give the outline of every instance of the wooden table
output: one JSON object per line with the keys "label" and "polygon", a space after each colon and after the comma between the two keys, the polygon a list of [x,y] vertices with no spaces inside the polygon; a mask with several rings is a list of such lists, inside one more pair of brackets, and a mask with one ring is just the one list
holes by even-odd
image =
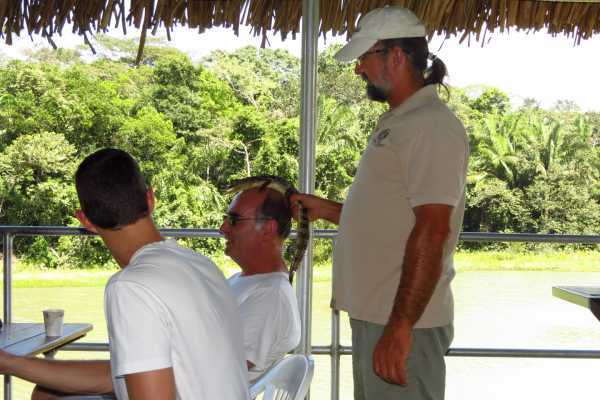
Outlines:
{"label": "wooden table", "polygon": [[42,353],[49,353],[65,345],[82,337],[94,327],[90,324],[69,323],[63,325],[63,335],[58,337],[47,337],[45,334],[45,328],[43,323],[13,323],[4,325],[0,331],[0,348],[5,351],[15,355],[28,356],[36,355]]}
{"label": "wooden table", "polygon": [[600,322],[600,287],[578,286],[557,286],[552,288],[552,295],[575,304],[588,308]]}

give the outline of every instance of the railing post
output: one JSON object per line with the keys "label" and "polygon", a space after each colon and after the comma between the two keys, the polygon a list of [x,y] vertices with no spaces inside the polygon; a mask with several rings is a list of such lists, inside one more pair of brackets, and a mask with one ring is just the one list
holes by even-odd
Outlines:
{"label": "railing post", "polygon": [[332,341],[331,348],[331,400],[339,400],[340,367],[340,321],[339,310],[332,308],[331,341]]}
{"label": "railing post", "polygon": [[[12,322],[12,264],[13,242],[13,235],[7,232],[3,232],[2,236],[3,240],[3,322],[7,325]],[[4,400],[10,400],[12,397],[11,375],[4,375]]]}
{"label": "railing post", "polygon": [[[331,400],[339,400],[340,367],[340,314],[338,310],[333,307],[331,309],[331,375]],[[332,273],[331,286],[332,299],[333,297],[333,287],[335,278]],[[331,239],[333,248],[335,245],[335,239]]]}

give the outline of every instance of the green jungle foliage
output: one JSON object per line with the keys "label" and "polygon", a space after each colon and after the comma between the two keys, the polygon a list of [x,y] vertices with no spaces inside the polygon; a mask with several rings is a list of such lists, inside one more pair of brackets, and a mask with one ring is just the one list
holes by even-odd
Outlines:
{"label": "green jungle foliage", "polygon": [[[221,190],[228,180],[253,174],[278,174],[296,183],[298,177],[300,60],[285,51],[246,47],[230,54],[216,50],[196,65],[184,54],[170,48],[148,46],[142,66],[131,67],[135,49],[129,42],[104,38],[104,57],[85,63],[77,51],[39,52],[31,54],[27,61],[0,60],[0,225],[79,225],[72,215],[78,203],[71,177],[79,162],[90,152],[109,145],[130,151],[139,161],[158,198],[155,220],[160,227],[181,228],[218,228],[228,203]],[[541,109],[532,98],[516,109],[505,92],[492,87],[452,88],[448,102],[468,129],[471,152],[464,231],[472,231],[598,234],[600,229],[600,113],[581,113],[573,103],[561,102],[550,110]],[[351,183],[362,149],[385,106],[365,99],[364,83],[353,72],[353,65],[337,63],[332,56],[337,48],[329,47],[318,57],[319,87],[316,168],[316,192],[320,195],[343,202]],[[104,266],[111,260],[96,237],[34,237],[15,240],[16,254],[25,260],[48,268]],[[189,243],[209,255],[222,250],[221,242],[208,239]],[[317,258],[327,257],[329,241],[318,242]],[[317,228],[332,228],[324,223],[318,223]]]}

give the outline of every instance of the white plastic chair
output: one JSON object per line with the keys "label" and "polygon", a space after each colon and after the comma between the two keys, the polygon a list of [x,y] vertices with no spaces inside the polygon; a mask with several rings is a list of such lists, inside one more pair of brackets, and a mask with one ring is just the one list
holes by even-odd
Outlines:
{"label": "white plastic chair", "polygon": [[312,357],[298,354],[285,357],[278,361],[272,366],[250,386],[250,394],[252,399],[256,398],[259,394],[264,392],[263,400],[303,400],[307,393],[313,376],[314,368],[314,362]]}

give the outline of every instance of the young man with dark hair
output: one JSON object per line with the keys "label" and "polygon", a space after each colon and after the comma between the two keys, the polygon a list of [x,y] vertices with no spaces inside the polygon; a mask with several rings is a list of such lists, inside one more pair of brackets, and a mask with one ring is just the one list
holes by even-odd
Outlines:
{"label": "young man with dark hair", "polygon": [[115,149],[103,149],[87,157],[76,172],[76,185],[81,207],[76,216],[84,227],[100,236],[122,270],[110,278],[105,290],[105,305],[110,347],[110,361],[58,361],[12,356],[0,352],[0,372],[17,376],[42,386],[33,395],[37,398],[55,398],[56,392],[93,394],[114,393],[117,399],[244,399],[248,398],[246,370],[237,305],[222,274],[208,258],[179,246],[175,241],[162,238],[150,217],[155,203],[152,190],[147,187],[135,160],[126,152]]}
{"label": "young man with dark hair", "polygon": [[283,243],[290,232],[291,222],[291,210],[289,205],[281,194],[275,190],[254,188],[240,193],[232,201],[220,229],[227,240],[225,252],[239,265],[242,271],[234,275],[228,280],[239,306],[242,322],[245,350],[249,377],[252,381],[259,376],[274,362],[296,347],[300,342],[301,328],[297,300],[288,279],[288,272],[283,255]]}
{"label": "young man with dark hair", "polygon": [[444,356],[453,338],[453,300],[450,283],[454,275],[453,256],[462,224],[469,148],[464,127],[437,95],[437,86],[442,85],[446,70],[444,63],[428,51],[424,24],[408,9],[391,6],[375,9],[362,16],[350,41],[334,56],[340,61],[356,60],[355,71],[367,83],[367,94],[370,99],[387,103],[390,109],[381,116],[361,159],[354,181],[344,204],[308,195],[292,195],[292,201],[299,200],[308,208],[310,220],[322,218],[339,224],[339,233],[334,250],[334,279],[333,302],[335,308],[349,312],[352,330],[355,399],[408,399],[413,400],[444,399],[445,369]]}

